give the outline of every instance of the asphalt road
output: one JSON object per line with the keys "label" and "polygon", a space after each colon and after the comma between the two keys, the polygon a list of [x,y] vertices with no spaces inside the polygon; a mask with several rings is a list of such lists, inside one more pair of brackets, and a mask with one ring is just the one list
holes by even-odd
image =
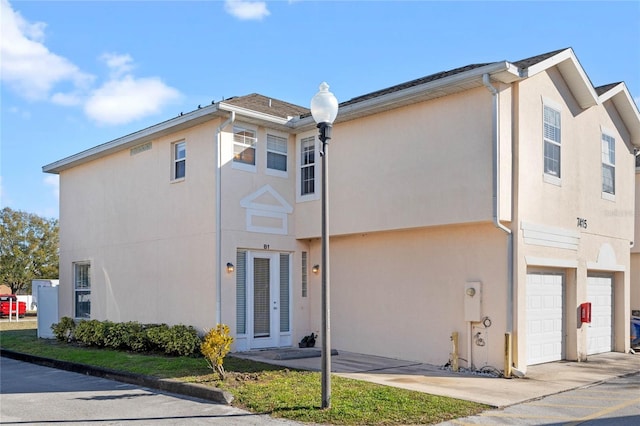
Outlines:
{"label": "asphalt road", "polygon": [[177,395],[173,395],[118,382],[18,361],[0,356],[0,425],[89,425],[93,424],[108,425],[185,425],[279,425],[298,425],[298,423],[275,419],[265,415],[257,415],[229,406]]}
{"label": "asphalt road", "polygon": [[[93,424],[108,425],[154,424],[161,425],[270,425],[291,426],[299,423],[275,419],[265,415],[256,415],[233,407],[178,395],[174,395],[123,383],[41,366],[0,357],[0,425],[89,425]],[[640,373],[561,393],[525,403],[514,405],[501,410],[488,410],[476,416],[452,420],[441,425],[496,425],[633,426],[640,425]]]}
{"label": "asphalt road", "polygon": [[447,422],[441,425],[534,425],[593,426],[635,426],[640,425],[640,373],[635,375],[617,378],[598,384],[552,395],[536,400],[511,406],[501,410],[490,410],[473,417],[462,418]]}

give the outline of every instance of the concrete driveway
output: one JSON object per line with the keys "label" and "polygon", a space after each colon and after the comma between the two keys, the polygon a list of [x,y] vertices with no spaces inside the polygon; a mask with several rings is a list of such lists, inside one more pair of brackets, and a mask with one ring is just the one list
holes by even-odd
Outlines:
{"label": "concrete driveway", "polygon": [[[467,373],[457,373],[432,365],[339,351],[338,355],[332,356],[332,372],[341,376],[438,395],[482,403],[495,407],[504,407],[512,405],[619,377],[631,375],[640,372],[640,354],[607,353],[589,356],[588,362],[578,362],[562,361],[530,366],[524,378],[506,379]],[[321,361],[317,355],[320,349],[283,349],[237,353],[233,355],[292,368],[320,371]]]}

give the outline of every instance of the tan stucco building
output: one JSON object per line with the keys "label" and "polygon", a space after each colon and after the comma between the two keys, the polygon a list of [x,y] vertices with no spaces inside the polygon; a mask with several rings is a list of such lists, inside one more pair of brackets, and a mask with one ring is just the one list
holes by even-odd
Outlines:
{"label": "tan stucco building", "polygon": [[[629,350],[630,301],[638,302],[638,281],[631,291],[631,246],[638,253],[638,232],[634,238],[635,149],[640,146],[640,114],[623,82],[595,88],[570,48],[518,61],[475,64],[422,78],[342,102],[334,126],[329,169],[332,346],[344,350],[444,365],[450,358],[452,332],[459,332],[461,366],[504,368],[505,335],[512,335],[510,350],[514,366],[525,372],[528,365],[563,359],[583,360],[592,353]],[[223,321],[233,329],[235,351],[296,345],[303,336],[320,330],[320,275],[312,271],[320,261],[320,175],[317,130],[308,109],[256,94],[220,101],[45,166],[43,171],[60,174],[60,314],[73,317],[193,325],[203,330]],[[580,321],[580,304],[592,302],[592,323]]]}

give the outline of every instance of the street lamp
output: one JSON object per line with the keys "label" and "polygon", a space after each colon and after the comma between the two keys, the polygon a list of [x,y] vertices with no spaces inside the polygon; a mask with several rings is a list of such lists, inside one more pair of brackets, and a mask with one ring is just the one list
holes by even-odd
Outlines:
{"label": "street lamp", "polygon": [[321,263],[322,305],[322,336],[321,365],[322,409],[331,407],[331,356],[330,333],[330,297],[329,262],[329,239],[327,231],[328,225],[328,169],[327,165],[328,157],[328,141],[331,137],[332,125],[337,115],[338,109],[338,103],[336,98],[329,90],[329,85],[324,81],[319,87],[319,92],[312,98],[310,110],[319,130],[319,138],[322,143],[322,148],[320,154],[322,158],[322,178],[321,201],[322,210],[321,217]]}

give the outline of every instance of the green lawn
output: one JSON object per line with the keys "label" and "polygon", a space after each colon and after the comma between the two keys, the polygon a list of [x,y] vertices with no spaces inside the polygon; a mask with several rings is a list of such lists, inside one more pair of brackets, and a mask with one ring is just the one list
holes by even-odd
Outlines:
{"label": "green lawn", "polygon": [[321,409],[320,373],[294,370],[228,356],[225,360],[226,378],[222,383],[213,375],[204,358],[174,357],[130,353],[105,349],[96,349],[72,346],[52,340],[37,339],[34,321],[22,321],[18,323],[0,322],[0,348],[61,360],[75,362],[163,378],[169,378],[219,387],[232,393],[235,398],[233,405],[255,412],[310,423],[327,423],[339,425],[388,425],[431,424],[476,414],[489,408],[481,404],[374,384],[362,381],[332,376],[332,407],[325,410]]}

